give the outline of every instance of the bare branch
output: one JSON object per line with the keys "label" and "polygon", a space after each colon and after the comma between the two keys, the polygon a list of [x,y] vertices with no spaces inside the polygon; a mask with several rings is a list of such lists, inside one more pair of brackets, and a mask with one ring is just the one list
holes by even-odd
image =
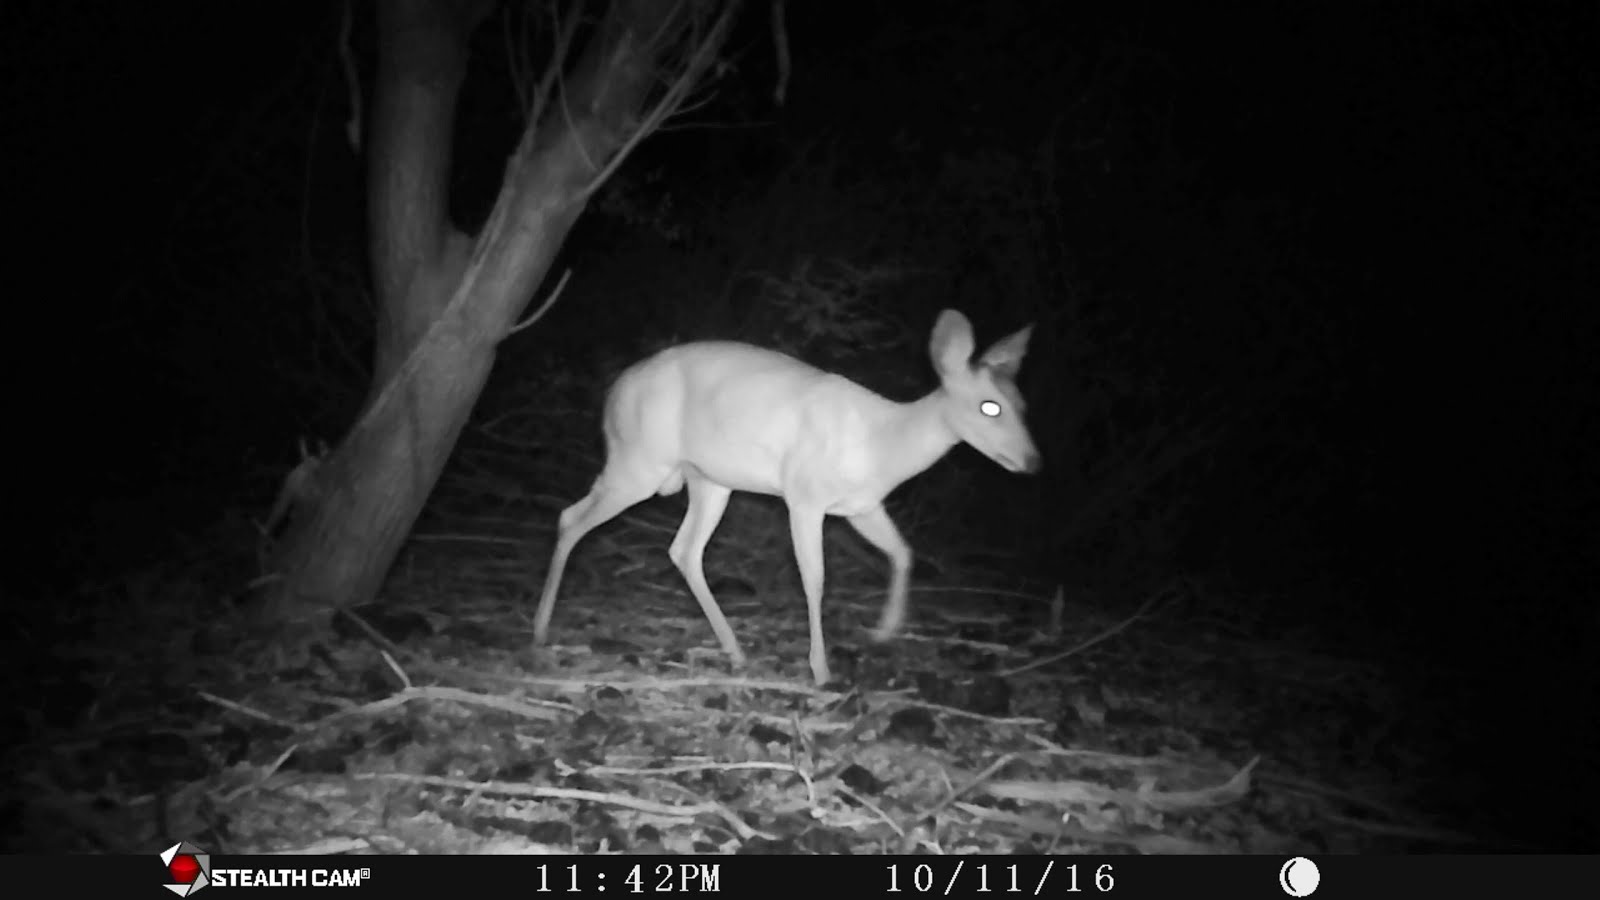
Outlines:
{"label": "bare branch", "polygon": [[664,94],[645,115],[626,142],[583,191],[584,196],[591,194],[608,180],[643,139],[658,129],[664,121],[680,109],[685,99],[699,84],[702,76],[715,58],[722,45],[722,40],[733,21],[736,4],[725,5],[710,29],[690,41],[694,49]]}
{"label": "bare branch", "polygon": [[[521,48],[513,33],[514,19],[520,7],[508,5],[503,12],[501,32],[504,44],[504,49],[513,89],[516,95],[518,109],[526,111],[529,107],[529,101],[527,84],[528,78],[528,70],[525,66],[526,60],[525,45]],[[524,12],[521,22],[525,24],[530,17]]]}
{"label": "bare branch", "polygon": [[583,4],[579,2],[564,27],[560,27],[559,9],[552,8],[552,33],[557,35],[551,57],[532,100],[534,104],[527,121],[530,130],[536,130],[547,106],[552,90],[562,91],[561,80],[576,31],[583,18],[582,13]]}
{"label": "bare branch", "polygon": [[350,114],[346,126],[346,138],[355,153],[361,153],[363,113],[359,76],[350,41],[352,26],[352,10],[353,0],[346,0],[342,11],[339,40],[339,55],[349,97]]}
{"label": "bare branch", "polygon": [[557,285],[543,304],[533,313],[516,324],[508,330],[505,336],[507,337],[533,325],[552,307],[563,291],[572,273],[570,267],[563,274]]}
{"label": "bare branch", "polygon": [[572,142],[591,170],[598,169],[598,164],[590,157],[582,139],[582,133],[577,127],[572,118],[570,109],[567,102],[567,92],[558,86],[557,93],[560,108],[568,133],[571,137]]}
{"label": "bare branch", "polygon": [[786,24],[786,0],[771,0],[771,26],[778,73],[773,95],[775,105],[780,107],[784,105],[791,71],[791,59]]}

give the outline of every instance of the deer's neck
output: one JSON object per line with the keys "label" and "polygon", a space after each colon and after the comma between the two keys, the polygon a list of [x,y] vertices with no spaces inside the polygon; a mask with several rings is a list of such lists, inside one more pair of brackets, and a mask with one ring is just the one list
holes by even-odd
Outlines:
{"label": "deer's neck", "polygon": [[896,405],[896,409],[880,423],[879,439],[885,452],[886,462],[897,484],[909,479],[926,470],[946,454],[959,440],[944,416],[944,407],[947,401],[944,390],[940,388],[919,400]]}

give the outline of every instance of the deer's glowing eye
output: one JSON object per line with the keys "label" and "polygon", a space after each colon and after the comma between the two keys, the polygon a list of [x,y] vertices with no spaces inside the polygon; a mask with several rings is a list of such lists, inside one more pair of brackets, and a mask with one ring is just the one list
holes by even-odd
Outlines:
{"label": "deer's glowing eye", "polygon": [[998,417],[1001,413],[1001,407],[998,402],[990,400],[985,400],[980,403],[979,408],[980,412],[987,417],[993,418]]}

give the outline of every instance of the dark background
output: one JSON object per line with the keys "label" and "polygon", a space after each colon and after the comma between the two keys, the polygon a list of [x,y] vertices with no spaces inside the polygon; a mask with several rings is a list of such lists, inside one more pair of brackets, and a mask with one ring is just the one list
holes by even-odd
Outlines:
{"label": "dark background", "polygon": [[[1410,3],[1175,5],[932,1],[790,4],[794,69],[787,105],[775,109],[765,5],[748,6],[715,100],[682,127],[650,138],[573,232],[563,259],[576,281],[546,321],[506,345],[483,407],[505,401],[544,365],[595,374],[669,338],[753,335],[734,272],[786,272],[805,254],[933,271],[893,288],[907,343],[885,371],[923,371],[925,331],[942,305],[967,309],[986,343],[1072,294],[1079,317],[1037,338],[1022,383],[1029,396],[1100,398],[1070,425],[1035,423],[1052,472],[1034,503],[1015,502],[1019,530],[1048,531],[1104,447],[1105,422],[1176,421],[1199,409],[1218,411],[1230,428],[1205,467],[1140,500],[1177,511],[1160,528],[1172,551],[1152,562],[1107,535],[1029,548],[1035,568],[1093,569],[1111,584],[1127,576],[1102,560],[1226,575],[1244,594],[1276,596],[1275,621],[1341,650],[1391,661],[1428,696],[1474,722],[1456,760],[1466,795],[1549,840],[1594,843],[1593,814],[1596,628],[1595,317],[1600,8],[1594,4]],[[342,138],[348,103],[337,56],[337,5],[6,3],[0,30],[9,240],[9,597],[22,605],[69,602],[74,590],[168,557],[229,509],[264,510],[301,434],[337,439],[362,391],[365,274],[362,164]],[[479,38],[458,127],[456,207],[464,226],[482,219],[517,127],[494,19]],[[371,10],[357,6],[353,50],[371,78]],[[542,486],[575,498],[581,485]]]}

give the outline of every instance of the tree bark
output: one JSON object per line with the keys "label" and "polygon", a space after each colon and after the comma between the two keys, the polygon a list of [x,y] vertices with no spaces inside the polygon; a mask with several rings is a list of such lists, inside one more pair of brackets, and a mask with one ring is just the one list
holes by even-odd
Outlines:
{"label": "tree bark", "polygon": [[[657,121],[644,115],[656,86],[656,66],[684,31],[705,23],[689,16],[717,4],[624,0],[611,6],[544,122],[530,122],[509,164],[499,199],[481,234],[473,241],[452,227],[447,216],[450,133],[457,93],[465,73],[468,36],[489,5],[448,0],[397,0],[379,4],[379,70],[370,155],[369,227],[379,313],[373,386],[358,422],[317,470],[309,502],[295,514],[275,561],[276,580],[265,608],[268,619],[302,639],[319,633],[334,610],[374,598],[436,482],[492,368],[497,343],[509,332],[607,168]],[[680,78],[701,76],[724,36],[733,11],[731,3],[696,40]],[[304,639],[285,644],[295,657],[303,656]]]}
{"label": "tree bark", "polygon": [[426,0],[386,0],[376,5],[380,46],[368,149],[368,195],[369,249],[377,313],[372,390],[387,384],[402,360],[443,309],[466,264],[471,241],[450,222],[448,210],[453,125],[460,87],[466,74],[470,34],[493,6],[486,0],[455,4]]}

